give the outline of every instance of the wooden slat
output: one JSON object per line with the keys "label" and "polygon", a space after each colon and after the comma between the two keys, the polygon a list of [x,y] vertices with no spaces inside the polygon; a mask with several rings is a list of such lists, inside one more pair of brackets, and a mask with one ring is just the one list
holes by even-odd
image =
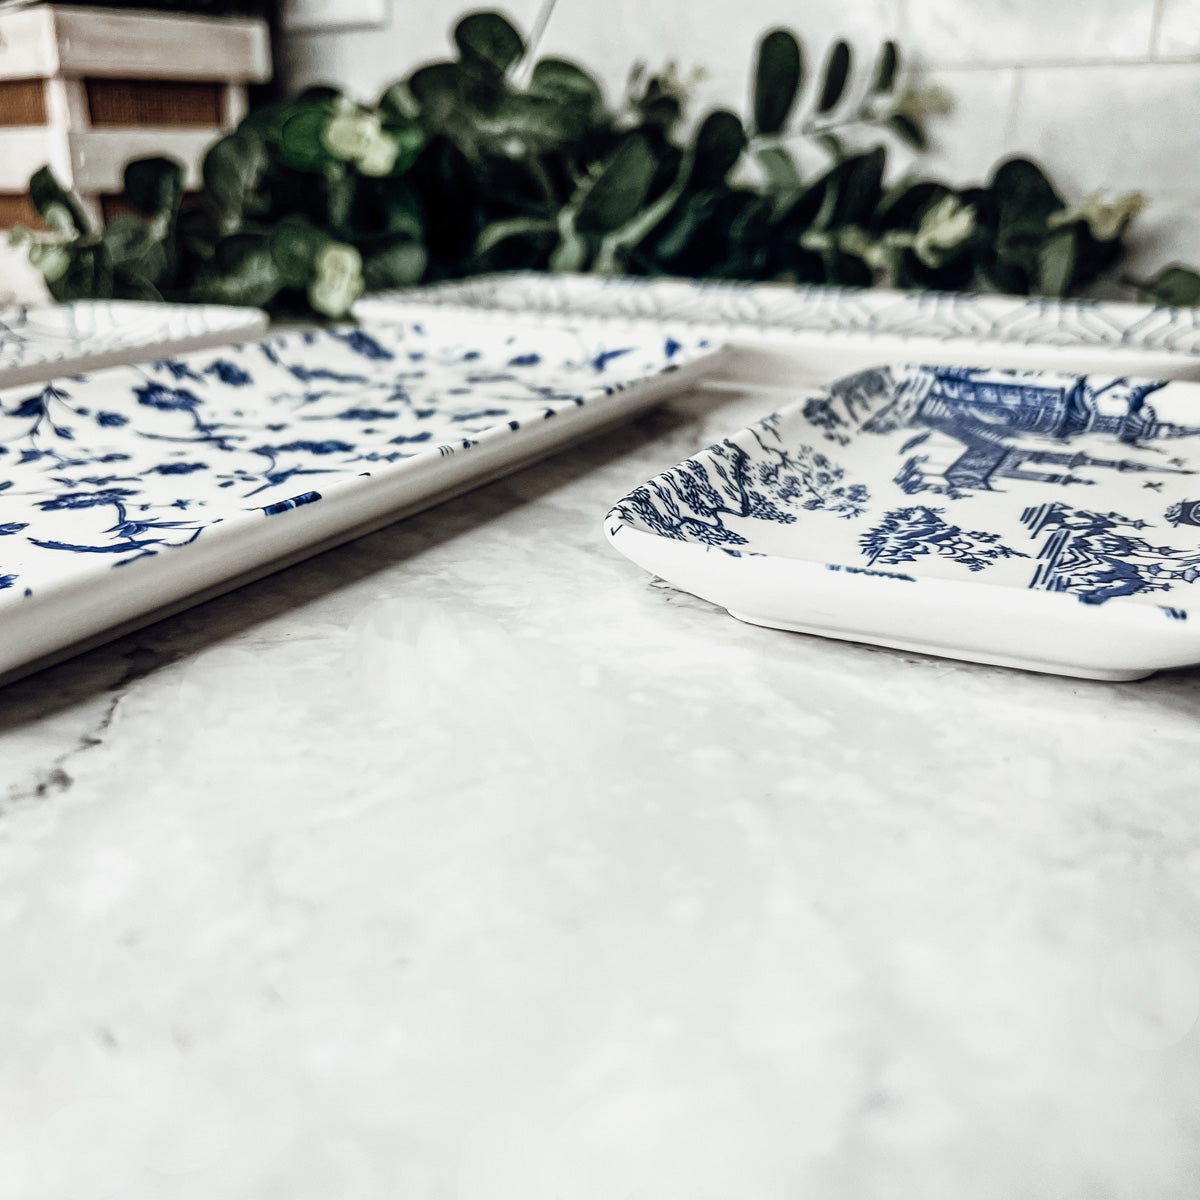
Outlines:
{"label": "wooden slat", "polygon": [[267,24],[258,19],[193,17],[58,6],[49,7],[54,17],[60,69],[63,73],[91,77],[209,80],[218,79],[241,82],[263,82],[270,78],[271,70]]}
{"label": "wooden slat", "polygon": [[221,125],[226,129],[236,128],[247,115],[249,108],[247,92],[245,86],[238,84],[229,84],[224,88]]}
{"label": "wooden slat", "polygon": [[201,177],[200,166],[204,152],[222,134],[219,129],[196,130],[175,128],[133,129],[113,128],[70,133],[69,137],[73,176],[77,190],[86,193],[119,192],[122,188],[124,165],[132,159],[160,155],[176,158],[185,166],[185,188],[199,187]]}
{"label": "wooden slat", "polygon": [[14,128],[3,131],[3,151],[0,155],[0,192],[12,193],[25,191],[32,174],[43,166],[50,165],[64,185],[70,186],[72,179],[72,164],[68,143],[68,136],[65,131],[44,127],[40,128]]}
{"label": "wooden slat", "polygon": [[91,128],[118,126],[165,126],[211,128],[222,125],[224,84],[216,82],[132,79],[89,79],[85,81]]}
{"label": "wooden slat", "polygon": [[86,90],[83,81],[75,78],[58,76],[45,81],[48,124],[60,129],[82,129],[88,126],[89,120]]}
{"label": "wooden slat", "polygon": [[46,80],[38,78],[19,80],[0,80],[0,127],[26,126],[41,126],[48,123],[46,96]]}
{"label": "wooden slat", "polygon": [[59,67],[52,12],[47,6],[38,6],[0,14],[0,79],[46,78],[55,75]]}

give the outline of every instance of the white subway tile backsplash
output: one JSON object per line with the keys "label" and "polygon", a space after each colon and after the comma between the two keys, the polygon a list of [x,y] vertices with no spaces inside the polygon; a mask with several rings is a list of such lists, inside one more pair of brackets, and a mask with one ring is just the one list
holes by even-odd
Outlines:
{"label": "white subway tile backsplash", "polygon": [[1068,188],[1087,191],[1099,189],[1156,191],[1190,186],[1200,191],[1200,120],[1200,64],[1148,65],[1026,69],[1013,126],[1013,142],[1039,157]]}
{"label": "white subway tile backsplash", "polygon": [[994,165],[1014,151],[1010,127],[1019,72],[1009,67],[990,70],[931,69],[920,73],[921,86],[937,86],[951,98],[953,109],[948,115],[927,118],[926,125],[931,145],[918,162],[922,173],[951,179],[960,184],[979,182],[986,178]]}
{"label": "white subway tile backsplash", "polygon": [[747,0],[732,10],[726,0],[698,0],[685,6],[658,0],[611,0],[601,6],[592,0],[559,0],[547,27],[541,52],[581,59],[604,78],[610,96],[620,95],[632,64],[640,60],[655,70],[673,59],[685,75],[697,68],[704,74],[694,91],[694,112],[721,105],[745,113],[749,102],[749,85],[758,38],[770,28],[783,26],[795,32],[804,46],[808,93],[813,92],[823,59],[832,43],[842,37],[850,42],[865,73],[883,41],[900,33],[900,0],[811,0],[800,7],[792,0]]}
{"label": "white subway tile backsplash", "polygon": [[1100,60],[1141,60],[1150,54],[1154,15],[1154,0],[907,0],[906,40],[910,48],[931,64],[975,65]]}
{"label": "white subway tile backsplash", "polygon": [[1200,58],[1200,0],[1161,0],[1162,7],[1154,54],[1160,59],[1179,58]]}
{"label": "white subway tile backsplash", "polygon": [[1172,262],[1182,261],[1194,268],[1200,267],[1200,186],[1190,189],[1154,189],[1150,196],[1150,204],[1137,218],[1131,228],[1127,243],[1128,256],[1122,267],[1122,271],[1135,278],[1148,278]]}

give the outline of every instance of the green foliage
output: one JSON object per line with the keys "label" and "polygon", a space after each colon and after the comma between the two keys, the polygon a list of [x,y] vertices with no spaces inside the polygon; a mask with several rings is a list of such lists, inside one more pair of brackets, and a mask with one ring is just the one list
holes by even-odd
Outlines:
{"label": "green foliage", "polygon": [[[159,157],[128,164],[124,193],[134,213],[91,231],[76,201],[43,169],[31,180],[30,196],[56,237],[30,244],[55,296],[152,297],[261,305],[283,312],[341,316],[362,289],[382,289],[500,269],[545,269],[953,290],[976,288],[1060,296],[1077,293],[1119,264],[1125,230],[1142,202],[1138,196],[1068,205],[1035,162],[1014,156],[979,187],[959,188],[897,172],[889,160],[924,145],[929,98],[897,90],[904,77],[899,49],[887,41],[873,61],[859,65],[846,42],[830,47],[814,79],[806,80],[804,51],[792,32],[776,28],[762,37],[753,66],[750,121],[719,109],[682,136],[685,91],[673,75],[635,70],[622,110],[610,111],[597,81],[580,64],[552,57],[530,63],[522,34],[496,12],[464,16],[452,34],[457,57],[424,65],[388,89],[375,105],[357,105],[330,88],[312,88],[284,104],[259,109],[211,148],[203,165],[203,190],[185,198],[179,166]],[[1159,302],[1200,301],[1200,277],[1181,266],[1136,287]]]}
{"label": "green foliage", "polygon": [[1186,307],[1200,305],[1200,273],[1179,264],[1174,264],[1165,268],[1151,280],[1133,283],[1143,300],[1161,305]]}
{"label": "green foliage", "polygon": [[795,38],[787,30],[777,29],[766,34],[760,43],[754,82],[754,127],[759,134],[777,134],[783,129],[793,110],[803,78],[803,63],[801,49]]}

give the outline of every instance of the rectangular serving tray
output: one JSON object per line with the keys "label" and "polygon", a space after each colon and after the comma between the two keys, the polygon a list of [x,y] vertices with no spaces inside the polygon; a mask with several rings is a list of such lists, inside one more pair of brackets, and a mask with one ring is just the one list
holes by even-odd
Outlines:
{"label": "rectangular serving tray", "polygon": [[83,301],[51,306],[0,307],[0,388],[152,358],[259,337],[266,332],[268,320],[264,312],[252,308],[210,305],[183,305],[127,301]]}
{"label": "rectangular serving tray", "polygon": [[1094,679],[1131,679],[1200,662],[1200,385],[1120,377],[946,366],[910,366],[871,369],[820,389],[647,482],[617,503],[605,524],[614,546],[642,567],[752,623],[951,657]]}
{"label": "rectangular serving tray", "polygon": [[703,339],[643,334],[480,326],[452,318],[369,327],[286,331],[255,342],[0,391],[0,678],[5,680],[204,599],[485,482],[656,403],[702,370],[711,353]]}
{"label": "rectangular serving tray", "polygon": [[977,295],[676,279],[654,279],[522,272],[494,275],[362,298],[354,311],[368,320],[412,311],[413,305],[501,315],[518,312],[549,323],[587,320],[645,327],[660,323],[683,327],[737,350],[722,362],[723,377],[740,385],[790,386],[798,374],[828,378],[885,362],[929,362],[1143,375],[1160,378],[1200,379],[1200,309],[1155,308],[1148,305],[990,295]]}

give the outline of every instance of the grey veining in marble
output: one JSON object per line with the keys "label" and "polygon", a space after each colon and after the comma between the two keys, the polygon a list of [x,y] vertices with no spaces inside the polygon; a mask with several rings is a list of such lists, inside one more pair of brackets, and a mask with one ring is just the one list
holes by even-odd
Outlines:
{"label": "grey veining in marble", "polygon": [[522,473],[0,691],[0,1200],[796,1200],[1192,1199],[1200,1176],[1200,671],[1122,685],[1084,684],[755,629],[656,583],[603,544],[600,517],[628,488],[765,410],[763,397],[698,394]]}

